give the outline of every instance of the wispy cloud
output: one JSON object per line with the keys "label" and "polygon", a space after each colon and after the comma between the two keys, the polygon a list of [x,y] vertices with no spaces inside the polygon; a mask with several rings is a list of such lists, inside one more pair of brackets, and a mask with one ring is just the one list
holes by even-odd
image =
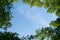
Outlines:
{"label": "wispy cloud", "polygon": [[[43,16],[44,13],[42,13],[43,10],[42,9],[41,10],[35,7],[32,8],[26,7],[25,6],[20,6],[20,7],[18,7],[18,9],[20,11],[20,14],[24,15],[25,18],[26,18],[27,20],[29,20],[29,21],[32,20],[34,22],[35,26],[40,26],[41,24],[42,26],[48,26],[48,23],[45,17]],[[33,23],[31,22],[31,23]],[[41,11],[42,10],[42,11]]]}

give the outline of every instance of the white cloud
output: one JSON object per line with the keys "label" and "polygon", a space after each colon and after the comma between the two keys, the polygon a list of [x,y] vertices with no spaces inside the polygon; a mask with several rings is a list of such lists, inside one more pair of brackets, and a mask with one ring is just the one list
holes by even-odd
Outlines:
{"label": "white cloud", "polygon": [[45,17],[40,15],[41,14],[37,14],[31,17],[32,19],[33,20],[34,20],[37,25],[49,26],[48,25],[48,23]]}
{"label": "white cloud", "polygon": [[[42,7],[41,10],[39,8],[33,7],[33,8],[25,7],[25,6],[20,6],[17,9],[20,12],[20,14],[22,14],[28,21],[32,20],[34,22],[35,26],[39,26],[42,25],[42,26],[49,26],[49,22],[46,20],[46,18],[45,18],[46,15],[45,16],[43,15],[44,13],[43,13]],[[33,23],[31,22],[31,23]],[[43,14],[42,13],[43,13]]]}

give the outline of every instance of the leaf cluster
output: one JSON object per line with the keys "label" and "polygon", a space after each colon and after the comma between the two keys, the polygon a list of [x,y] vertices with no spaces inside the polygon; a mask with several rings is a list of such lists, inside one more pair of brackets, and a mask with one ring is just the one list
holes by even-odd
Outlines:
{"label": "leaf cluster", "polygon": [[12,5],[13,0],[0,0],[0,28],[6,29],[11,26],[11,22],[10,21],[12,17],[11,9],[13,4]]}

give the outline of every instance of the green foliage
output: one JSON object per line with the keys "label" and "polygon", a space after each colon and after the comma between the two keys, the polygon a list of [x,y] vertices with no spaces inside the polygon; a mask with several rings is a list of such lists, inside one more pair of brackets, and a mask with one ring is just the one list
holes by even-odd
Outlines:
{"label": "green foliage", "polygon": [[39,0],[23,0],[23,3],[26,3],[30,5],[30,7],[35,6],[41,7],[43,3]]}
{"label": "green foliage", "polygon": [[12,17],[11,9],[13,4],[12,5],[13,0],[0,0],[0,28],[2,28],[6,30],[8,27],[11,27],[11,22],[10,21]]}
{"label": "green foliage", "polygon": [[60,7],[60,0],[23,0],[24,3],[29,4],[32,8],[32,6],[43,7],[47,8],[47,12],[52,13],[54,13],[55,11],[56,16],[60,16],[60,11],[59,13]]}
{"label": "green foliage", "polygon": [[59,8],[56,12],[56,16],[60,16],[60,10]]}
{"label": "green foliage", "polygon": [[27,35],[25,38],[24,36],[19,39],[21,40],[35,40],[36,39],[35,35]]}
{"label": "green foliage", "polygon": [[13,0],[14,3],[17,3],[19,1],[17,0]]}
{"label": "green foliage", "polygon": [[59,28],[54,28],[50,27],[42,28],[41,30],[37,30],[36,35],[37,40],[45,40],[43,39],[48,40],[60,40],[60,30],[59,32],[60,28],[60,25]]}
{"label": "green foliage", "polygon": [[7,32],[0,32],[0,40],[20,40],[17,33]]}
{"label": "green foliage", "polygon": [[60,18],[58,18],[54,21],[51,21],[50,25],[54,27],[60,26]]}

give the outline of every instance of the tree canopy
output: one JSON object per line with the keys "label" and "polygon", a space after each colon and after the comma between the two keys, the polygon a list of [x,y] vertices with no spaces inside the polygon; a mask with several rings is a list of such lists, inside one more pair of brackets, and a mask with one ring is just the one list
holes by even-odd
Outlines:
{"label": "tree canopy", "polygon": [[[45,28],[43,28],[36,31],[36,38],[39,40],[45,40],[43,39],[50,40],[60,40],[60,28],[47,27]],[[59,25],[59,27],[60,27],[60,26]]]}
{"label": "tree canopy", "polygon": [[20,36],[20,40],[36,40],[36,36],[34,35],[29,35],[21,37]]}
{"label": "tree canopy", "polygon": [[55,13],[57,15],[55,16],[60,16],[60,0],[23,0],[23,3],[29,4],[32,8],[34,6],[47,8],[47,12],[51,13]]}
{"label": "tree canopy", "polygon": [[7,29],[9,27],[11,27],[11,22],[12,14],[11,9],[13,6],[12,2],[14,1],[12,0],[0,0],[0,28]]}
{"label": "tree canopy", "polygon": [[60,18],[55,19],[57,20],[51,21],[50,25],[54,27],[56,27],[60,26]]}
{"label": "tree canopy", "polygon": [[17,33],[8,32],[4,31],[6,32],[0,32],[0,40],[20,40]]}
{"label": "tree canopy", "polygon": [[[50,40],[60,40],[60,0],[23,0],[23,2],[30,5],[30,7],[36,6],[39,7],[43,7],[47,9],[47,12],[51,13],[55,13],[57,17],[58,15],[58,17],[56,20],[52,21],[51,20],[50,26],[52,27],[48,27],[36,30],[36,34],[34,35],[27,35],[27,37],[24,37],[24,36],[21,38],[19,38],[17,33],[8,32],[4,31],[6,32],[0,32],[0,40],[45,40],[43,39]],[[11,22],[12,14],[11,9],[13,6],[13,1],[16,2],[18,1],[16,0],[0,0],[0,28],[2,28],[6,30],[8,27],[11,27]]]}

